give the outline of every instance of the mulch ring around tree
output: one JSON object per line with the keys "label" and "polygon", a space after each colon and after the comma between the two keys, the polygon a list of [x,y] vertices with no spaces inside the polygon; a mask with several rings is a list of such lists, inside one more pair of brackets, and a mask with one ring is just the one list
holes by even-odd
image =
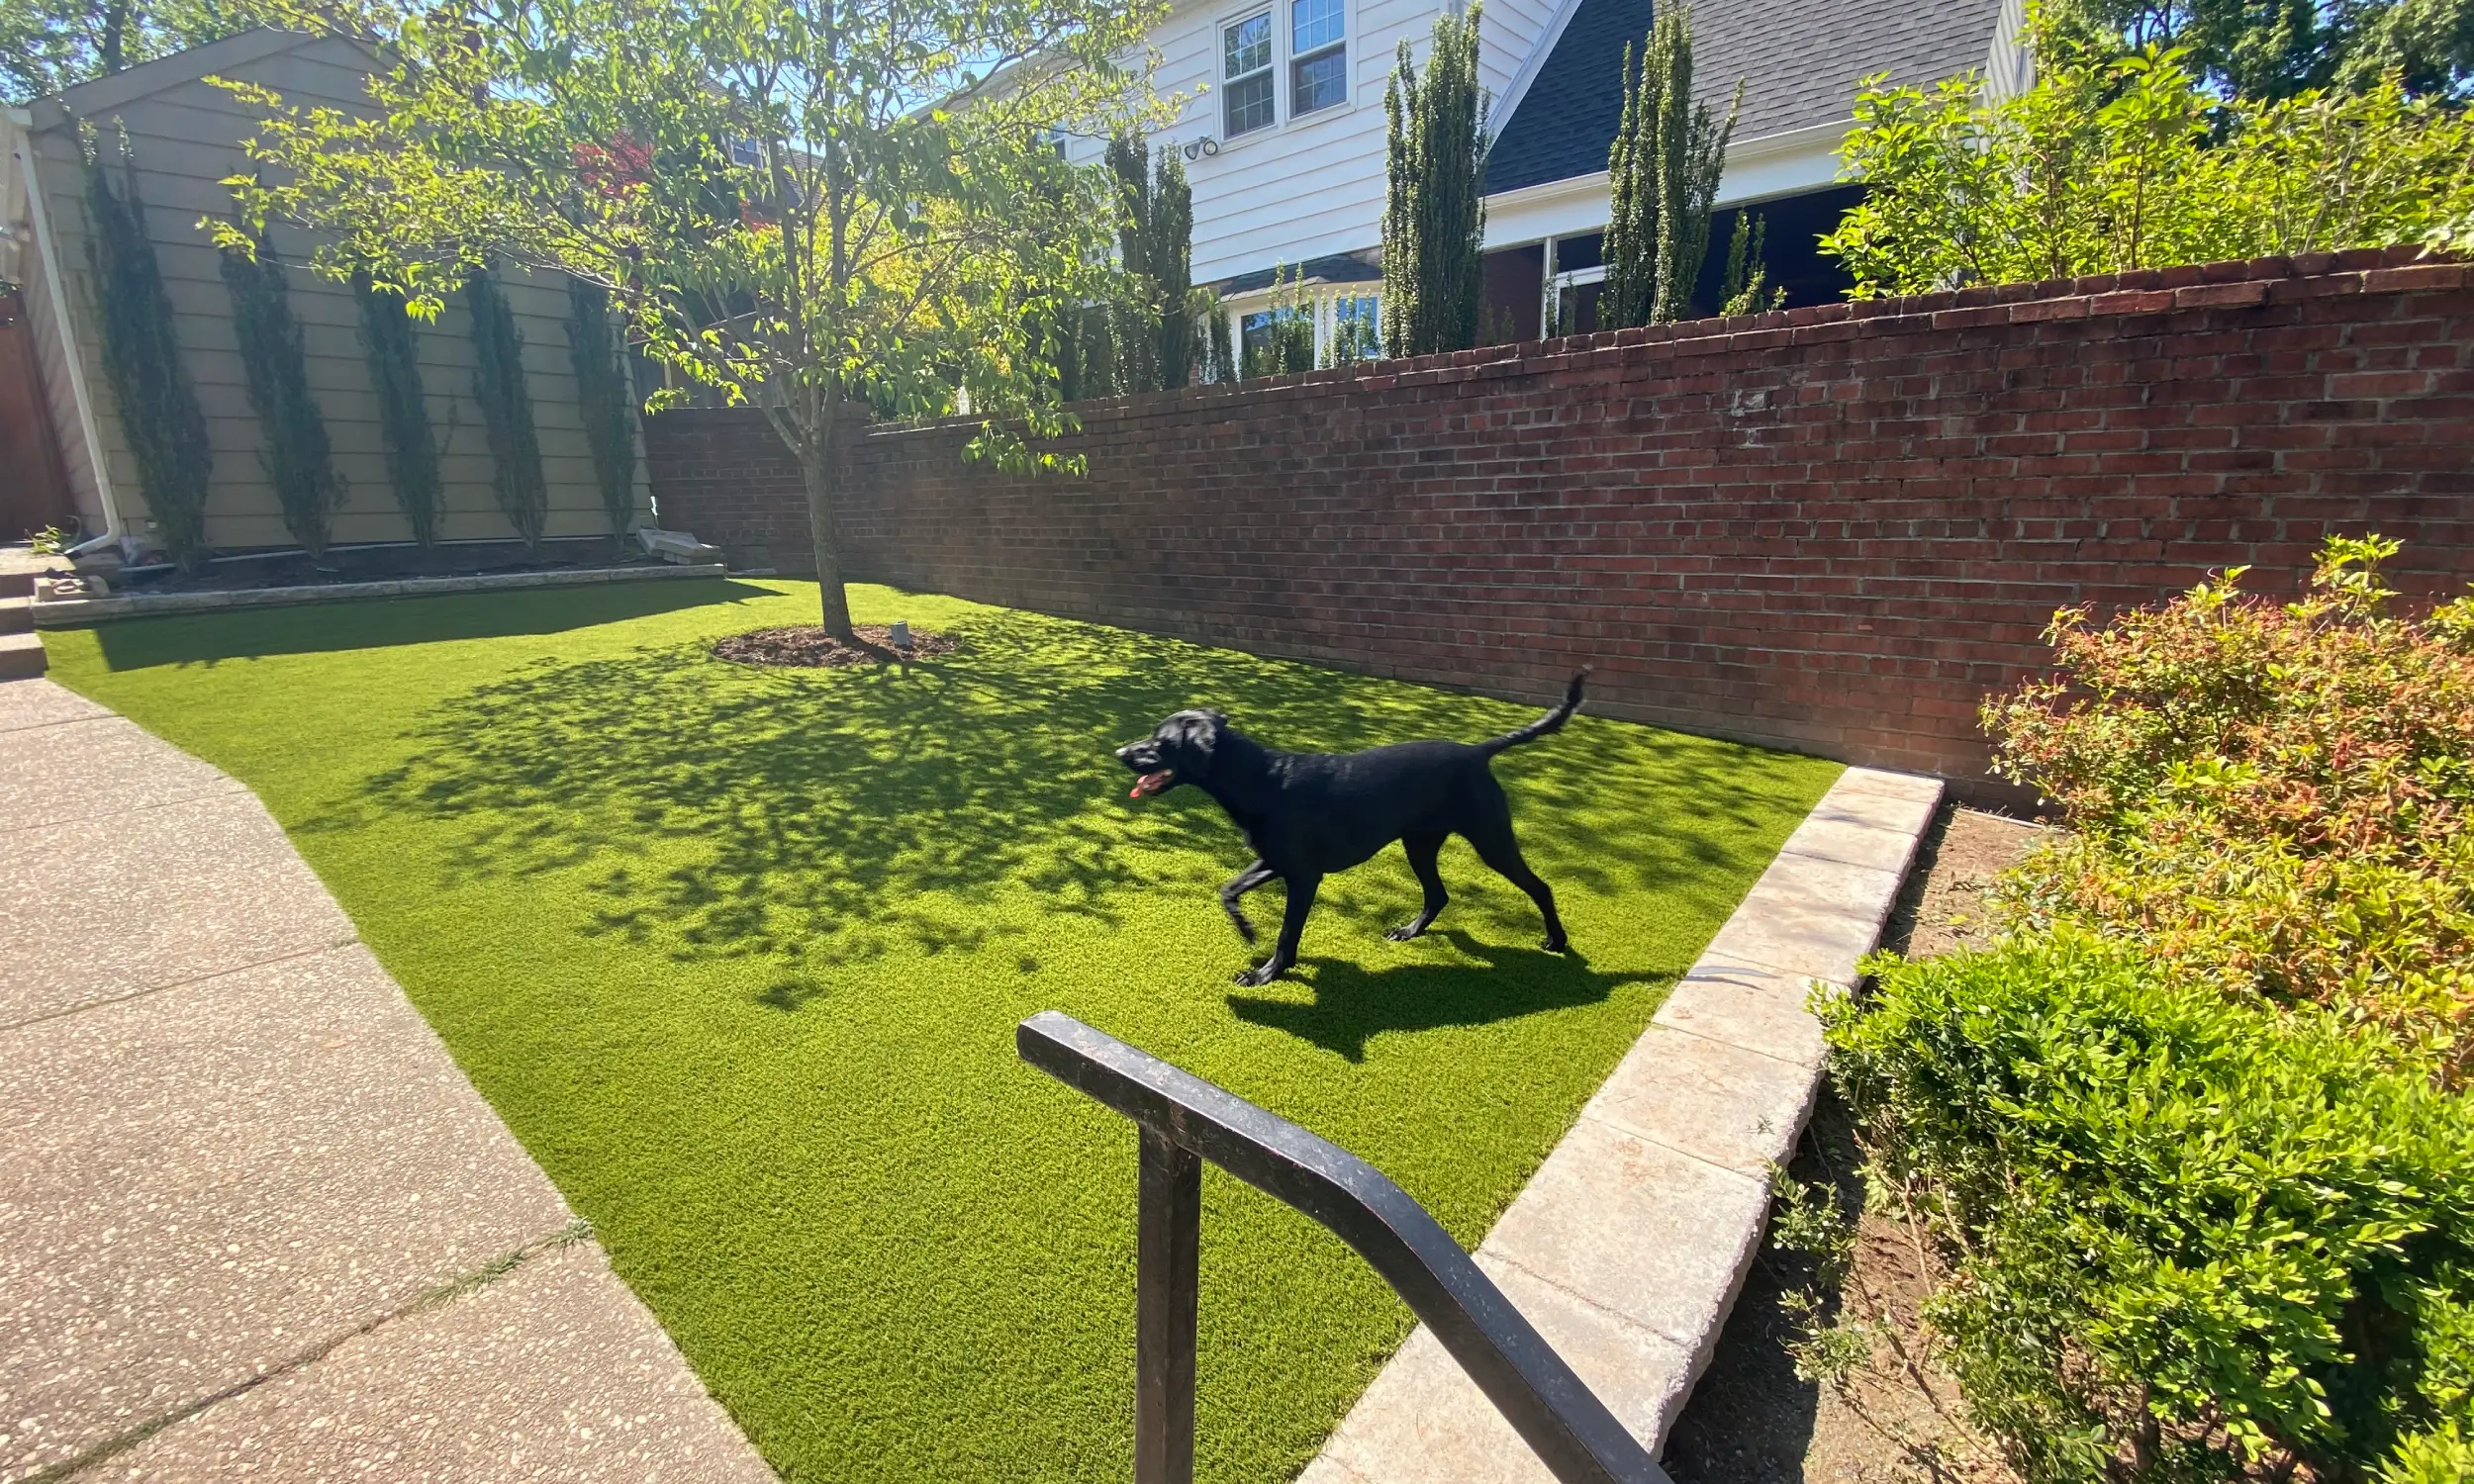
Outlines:
{"label": "mulch ring around tree", "polygon": [[809,625],[769,628],[725,637],[715,642],[712,652],[719,659],[750,665],[807,668],[853,668],[907,660],[933,658],[954,652],[959,646],[952,637],[913,627],[910,631],[908,648],[895,648],[888,625],[854,624],[860,645],[847,644],[827,634],[820,626]]}

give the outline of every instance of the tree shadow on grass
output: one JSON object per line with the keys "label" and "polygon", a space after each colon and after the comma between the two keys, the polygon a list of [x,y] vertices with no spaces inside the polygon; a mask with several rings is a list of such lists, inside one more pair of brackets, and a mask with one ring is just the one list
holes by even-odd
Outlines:
{"label": "tree shadow on grass", "polygon": [[1488,1024],[1545,1011],[1600,1003],[1622,984],[1676,978],[1681,969],[1612,973],[1594,972],[1580,955],[1481,943],[1459,931],[1435,933],[1486,967],[1420,963],[1371,971],[1347,960],[1307,956],[1300,964],[1311,972],[1311,1001],[1233,994],[1226,998],[1239,1020],[1283,1031],[1357,1063],[1364,1061],[1368,1044],[1378,1035]]}
{"label": "tree shadow on grass", "polygon": [[[591,898],[587,934],[649,946],[679,961],[771,956],[804,971],[870,959],[901,943],[930,953],[977,951],[1027,929],[984,908],[999,888],[1027,885],[1047,910],[1114,922],[1126,890],[1206,888],[1245,858],[1237,831],[1194,789],[1131,806],[1112,749],[1185,705],[1217,705],[1275,745],[1339,750],[1423,736],[1481,738],[1534,716],[1534,709],[1024,613],[993,611],[950,626],[964,648],[939,662],[851,671],[765,671],[714,660],[703,642],[568,663],[550,659],[442,702],[424,718],[403,764],[368,779],[356,796],[304,828],[351,830],[386,814],[452,822],[446,860],[453,881],[561,878]],[[1663,799],[1658,827],[1612,835],[1523,828],[1534,860],[1554,878],[1603,891],[1756,869],[1768,852],[1745,831],[1811,788],[1748,749],[1600,721],[1601,734],[1578,745],[1594,776],[1621,771],[1637,795]],[[1530,994],[1543,1006],[1605,989],[1558,959],[1517,976],[1433,969],[1441,997]],[[1604,784],[1546,775],[1513,786],[1554,807],[1604,807]],[[1363,1046],[1343,1025],[1365,1008],[1331,1013],[1335,1043]],[[789,989],[767,1001],[793,1009],[803,996]],[[1335,1003],[1375,999],[1342,989]]]}

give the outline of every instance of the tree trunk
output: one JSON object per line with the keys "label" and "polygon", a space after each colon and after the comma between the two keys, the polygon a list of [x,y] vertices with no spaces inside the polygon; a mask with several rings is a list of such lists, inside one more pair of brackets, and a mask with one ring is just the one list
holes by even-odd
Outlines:
{"label": "tree trunk", "polygon": [[833,525],[835,464],[839,417],[838,409],[829,405],[800,452],[819,591],[822,628],[831,636],[846,643],[856,643],[840,566]]}

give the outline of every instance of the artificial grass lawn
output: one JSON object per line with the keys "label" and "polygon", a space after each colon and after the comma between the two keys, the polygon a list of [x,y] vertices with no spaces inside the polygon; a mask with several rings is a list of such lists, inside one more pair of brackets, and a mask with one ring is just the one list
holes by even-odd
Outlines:
{"label": "artificial grass lawn", "polygon": [[[244,779],[271,807],[423,1011],[774,1466],[794,1480],[1122,1479],[1131,1453],[1135,1145],[1131,1125],[1015,1061],[1011,1026],[1058,1007],[1302,1123],[1373,1160],[1474,1246],[1838,770],[1835,765],[1582,716],[1562,735],[1499,759],[1531,861],[1558,890],[1579,958],[1543,955],[1535,909],[1455,840],[1442,861],[1454,899],[1433,936],[1404,946],[1379,936],[1419,899],[1397,850],[1327,883],[1293,977],[1258,991],[1228,983],[1248,961],[1212,891],[1248,859],[1233,827],[1193,788],[1135,805],[1110,751],[1177,707],[1213,704],[1274,745],[1339,749],[1431,735],[1477,739],[1523,722],[1534,709],[933,597],[853,589],[862,621],[905,618],[962,636],[961,654],[899,672],[762,672],[711,659],[713,636],[813,618],[813,585],[710,581],[173,617],[48,635],[53,677]],[[1207,1480],[1280,1480],[1301,1467],[1412,1322],[1371,1269],[1316,1226],[1213,1170],[1205,1177],[1198,1466]],[[1278,923],[1278,887],[1256,893],[1257,920]]]}

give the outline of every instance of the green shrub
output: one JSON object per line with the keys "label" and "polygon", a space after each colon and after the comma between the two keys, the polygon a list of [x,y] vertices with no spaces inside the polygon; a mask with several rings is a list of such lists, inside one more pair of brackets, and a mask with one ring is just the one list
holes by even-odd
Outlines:
{"label": "green shrub", "polygon": [[2373,537],[2329,542],[2306,600],[2285,605],[2237,594],[2239,571],[2100,630],[2077,608],[2058,613],[2050,630],[2059,676],[1986,704],[1983,722],[1997,744],[1996,769],[2061,805],[2072,832],[2013,878],[2013,900],[2034,921],[2074,920],[2234,994],[2332,1006],[2441,1048],[2453,1079],[2474,1049],[2474,599],[2460,599],[2419,621],[2393,615],[2376,570],[2398,545]]}
{"label": "green shrub", "polygon": [[1985,951],[1923,963],[1876,962],[1876,994],[1826,1010],[1835,1075],[1866,1125],[1881,1180],[1911,1193],[1954,1258],[1954,1273],[1927,1307],[1976,1420],[2005,1441],[2031,1480],[2295,1478],[2461,1479],[2474,1395],[2474,1109],[2400,1060],[2383,1037],[2319,1008],[2280,1010],[2178,976],[2135,946],[2065,925]]}
{"label": "green shrub", "polygon": [[220,251],[220,268],[230,298],[235,335],[250,402],[261,428],[261,464],[274,491],[286,527],[313,563],[325,561],[331,537],[331,515],[345,500],[346,484],[333,466],[331,440],[323,414],[311,389],[301,325],[291,310],[285,267],[269,240],[260,235],[247,250],[228,245]]}
{"label": "green shrub", "polygon": [[463,284],[473,323],[472,340],[475,357],[472,388],[481,412],[493,462],[494,488],[500,507],[527,549],[538,549],[546,519],[547,494],[535,423],[522,360],[523,338],[496,276],[485,271],[470,274]]}
{"label": "green shrub", "polygon": [[2306,93],[2271,103],[2223,97],[2199,84],[2180,50],[2151,47],[2136,55],[2097,60],[2051,57],[2034,88],[2009,99],[1985,101],[1972,77],[1951,78],[1929,90],[1869,82],[1856,99],[1856,127],[1842,149],[1848,176],[1865,179],[1869,193],[1821,243],[1856,276],[1856,298],[1926,292],[1966,283],[2030,281],[2276,254],[2451,239],[2449,226],[2474,209],[2474,117],[2437,100],[2410,98],[2394,77],[2356,94]]}
{"label": "green shrub", "polygon": [[103,368],[138,472],[140,489],[162,548],[184,573],[201,572],[211,555],[204,532],[213,459],[207,425],[179,345],[173,316],[125,137],[119,140],[122,186],[115,191],[99,143],[90,131],[82,135],[87,209],[92,230],[87,248]]}
{"label": "green shrub", "polygon": [[390,481],[416,545],[426,552],[435,546],[442,500],[442,482],[437,444],[431,428],[419,362],[416,332],[403,295],[377,285],[365,269],[352,274],[359,336],[378,411]]}
{"label": "green shrub", "polygon": [[568,327],[571,361],[577,380],[579,410],[599,488],[614,537],[623,539],[635,515],[635,452],[627,378],[617,336],[613,333],[611,301],[606,287],[572,275],[568,280],[570,315]]}

